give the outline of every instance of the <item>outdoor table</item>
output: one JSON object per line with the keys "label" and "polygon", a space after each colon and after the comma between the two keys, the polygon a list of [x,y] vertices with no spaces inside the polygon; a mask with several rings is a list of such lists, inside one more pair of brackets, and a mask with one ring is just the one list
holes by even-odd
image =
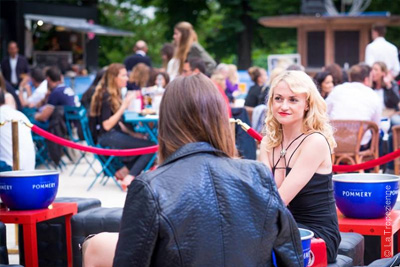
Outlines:
{"label": "outdoor table", "polygon": [[5,209],[0,209],[0,220],[4,223],[21,224],[23,227],[23,234],[25,257],[25,267],[38,267],[38,261],[37,238],[36,223],[60,217],[65,216],[66,240],[67,253],[68,267],[72,267],[72,251],[71,228],[71,217],[77,213],[77,203],[53,203],[49,208],[45,209],[21,211],[16,211]]}
{"label": "outdoor table", "polygon": [[[126,123],[130,123],[136,125],[140,123],[142,124],[145,131],[149,134],[150,140],[154,142],[154,143],[158,143],[157,137],[158,135],[157,125],[159,117],[156,115],[149,115],[143,116],[140,114],[136,112],[130,111],[125,111],[124,114],[124,120]],[[151,128],[150,124],[153,124]]]}
{"label": "outdoor table", "polygon": [[[339,210],[337,210],[339,226],[339,230],[342,232],[355,232],[364,235],[380,236],[380,242],[381,258],[388,258],[393,257],[393,246],[394,242],[393,238],[395,233],[400,229],[400,210],[392,210],[390,214],[384,218],[374,219],[360,219],[348,218],[343,215]],[[398,235],[397,241],[400,246],[400,235]]]}

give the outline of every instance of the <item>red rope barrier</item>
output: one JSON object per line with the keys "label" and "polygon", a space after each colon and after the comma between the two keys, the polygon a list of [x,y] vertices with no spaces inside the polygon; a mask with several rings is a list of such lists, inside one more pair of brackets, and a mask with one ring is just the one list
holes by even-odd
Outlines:
{"label": "red rope barrier", "polygon": [[[110,156],[131,156],[154,153],[158,152],[158,145],[143,148],[131,149],[108,149],[86,146],[72,142],[72,141],[61,138],[46,131],[42,129],[35,125],[34,124],[31,128],[32,131],[41,136],[60,145],[70,147],[76,149],[101,155]],[[385,155],[379,158],[372,160],[360,164],[350,165],[333,165],[333,172],[352,172],[372,168],[376,166],[384,164],[389,162],[400,156],[400,149]],[[237,120],[236,123],[242,126],[242,129],[246,131],[250,136],[257,140],[261,142],[263,136],[243,122]]]}
{"label": "red rope barrier", "polygon": [[148,147],[132,149],[120,149],[122,150],[114,149],[107,149],[95,147],[87,146],[72,142],[72,141],[61,138],[42,129],[35,125],[34,124],[31,128],[32,131],[41,136],[47,139],[60,145],[84,151],[106,156],[134,156],[138,155],[156,153],[158,150],[158,145]]}
{"label": "red rope barrier", "polygon": [[[379,165],[382,165],[391,161],[398,157],[400,157],[400,150],[396,150],[379,158],[365,162],[360,164],[350,165],[333,165],[333,172],[351,172],[368,169],[372,168]],[[263,137],[258,132],[251,128],[246,124],[246,125],[242,125],[242,129],[246,131],[249,135],[258,141],[262,142],[261,141]],[[243,124],[245,123],[240,122]]]}

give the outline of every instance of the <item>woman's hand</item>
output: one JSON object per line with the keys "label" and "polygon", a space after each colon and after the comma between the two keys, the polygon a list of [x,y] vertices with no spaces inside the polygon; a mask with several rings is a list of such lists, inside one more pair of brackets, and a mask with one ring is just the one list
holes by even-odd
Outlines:
{"label": "woman's hand", "polygon": [[386,89],[390,89],[392,88],[392,84],[391,83],[393,79],[393,77],[389,71],[383,78],[383,81],[385,85]]}

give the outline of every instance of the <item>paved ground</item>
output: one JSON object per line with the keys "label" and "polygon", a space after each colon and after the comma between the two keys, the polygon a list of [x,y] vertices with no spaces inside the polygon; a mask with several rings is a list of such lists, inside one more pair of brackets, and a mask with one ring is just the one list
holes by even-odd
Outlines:
{"label": "paved ground", "polygon": [[[123,207],[127,193],[121,191],[113,181],[109,180],[105,186],[97,182],[90,191],[86,191],[95,176],[93,171],[91,170],[86,177],[83,176],[89,165],[83,162],[79,165],[74,174],[70,176],[70,173],[73,168],[73,166],[68,159],[63,159],[67,163],[67,167],[60,171],[59,186],[57,197],[78,197],[97,198],[101,200],[103,207]],[[8,248],[15,248],[15,230],[14,225],[7,224],[7,242]],[[18,255],[9,255],[10,264],[18,264],[19,260]],[[97,171],[101,170],[100,164],[96,162],[95,167]],[[91,160],[94,157],[89,156]]]}

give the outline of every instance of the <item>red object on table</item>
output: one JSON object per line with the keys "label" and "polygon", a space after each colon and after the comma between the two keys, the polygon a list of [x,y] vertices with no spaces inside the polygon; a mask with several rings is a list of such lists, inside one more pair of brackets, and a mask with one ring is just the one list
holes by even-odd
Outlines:
{"label": "red object on table", "polygon": [[46,209],[22,211],[14,211],[6,209],[0,209],[0,220],[4,223],[21,224],[23,227],[23,234],[25,257],[25,267],[38,267],[37,235],[36,228],[36,223],[60,217],[65,216],[66,240],[68,266],[72,267],[72,251],[71,228],[71,222],[70,220],[72,216],[77,213],[77,203],[53,203],[50,208]]}
{"label": "red object on table", "polygon": [[313,267],[323,267],[327,266],[327,254],[326,245],[323,239],[319,238],[313,238],[311,241],[311,252],[309,261],[308,266]]}
{"label": "red object on table", "polygon": [[[383,218],[375,219],[358,219],[348,218],[343,215],[339,210],[337,210],[339,226],[339,230],[342,232],[355,232],[364,235],[380,236],[381,242],[380,246],[381,252],[381,258],[388,258],[393,257],[393,237],[396,232],[400,229],[400,210],[392,210],[388,215]],[[400,234],[397,241],[400,246]]]}

